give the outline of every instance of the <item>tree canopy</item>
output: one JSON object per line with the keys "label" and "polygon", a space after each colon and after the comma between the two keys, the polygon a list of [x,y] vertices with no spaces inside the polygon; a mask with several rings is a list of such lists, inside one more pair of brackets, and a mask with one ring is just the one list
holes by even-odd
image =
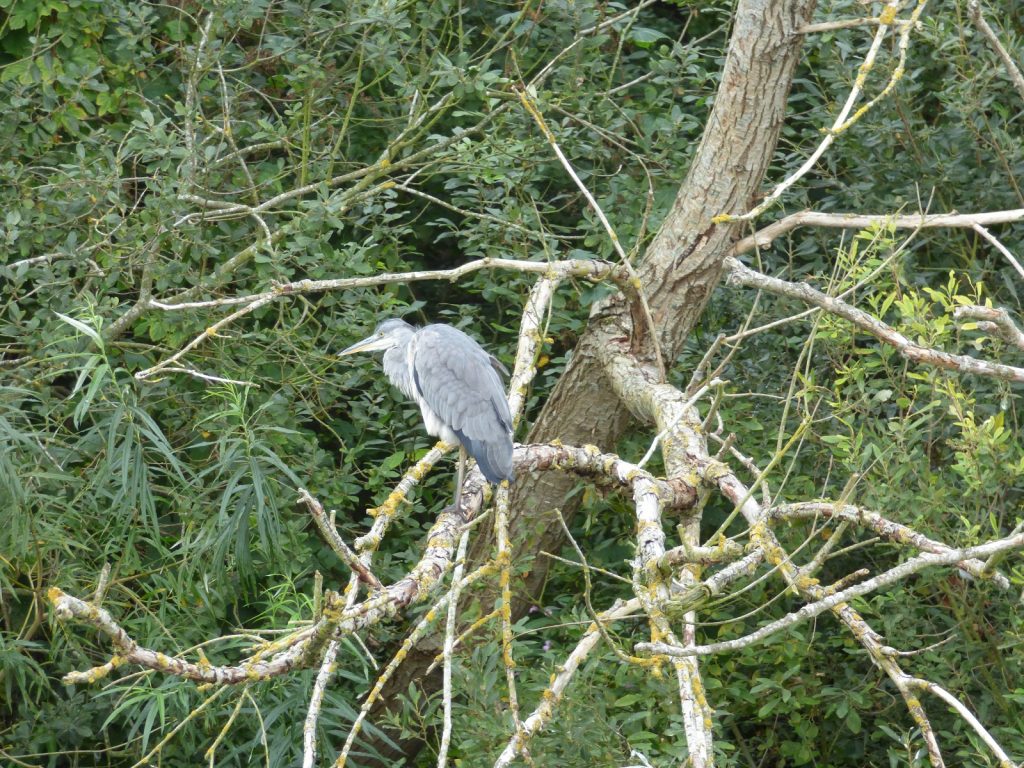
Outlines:
{"label": "tree canopy", "polygon": [[[405,765],[890,765],[1008,765],[1024,760],[1022,388],[1024,12],[1007,0],[653,2],[434,0],[0,1],[0,365],[0,765],[67,766],[314,765]],[[424,432],[416,406],[386,384],[377,365],[334,355],[390,316],[460,326],[512,369],[510,400],[517,423],[516,483],[492,494],[471,476],[463,510],[449,504],[454,467]]]}

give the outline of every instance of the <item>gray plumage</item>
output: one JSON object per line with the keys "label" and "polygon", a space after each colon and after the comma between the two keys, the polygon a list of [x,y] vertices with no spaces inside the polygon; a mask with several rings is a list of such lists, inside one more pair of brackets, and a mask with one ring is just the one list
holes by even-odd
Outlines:
{"label": "gray plumage", "polygon": [[459,444],[477,463],[486,480],[491,483],[512,479],[512,421],[508,403],[498,370],[505,370],[478,343],[459,329],[443,324],[432,324],[418,329],[399,319],[390,319],[379,324],[372,335],[342,351],[341,356],[362,351],[384,350],[383,365],[386,376],[404,394],[418,403],[428,433],[453,444]]}

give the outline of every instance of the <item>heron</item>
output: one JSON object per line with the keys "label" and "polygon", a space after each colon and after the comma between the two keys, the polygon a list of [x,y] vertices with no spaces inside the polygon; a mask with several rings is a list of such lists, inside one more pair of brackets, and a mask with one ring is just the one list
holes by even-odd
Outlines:
{"label": "heron", "polygon": [[459,461],[454,503],[458,507],[464,479],[467,454],[474,459],[487,482],[494,484],[513,479],[512,418],[499,371],[507,373],[501,363],[464,332],[448,324],[431,324],[417,328],[400,319],[388,319],[378,324],[372,334],[341,351],[339,357],[361,352],[383,351],[383,369],[390,382],[419,405],[426,430],[431,435],[459,447]]}

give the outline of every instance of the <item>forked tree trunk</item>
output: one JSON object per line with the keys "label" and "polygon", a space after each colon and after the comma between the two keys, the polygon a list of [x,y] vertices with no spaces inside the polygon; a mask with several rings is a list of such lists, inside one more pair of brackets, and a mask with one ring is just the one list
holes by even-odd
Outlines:
{"label": "forked tree trunk", "polygon": [[[654,317],[669,375],[673,379],[671,366],[721,278],[724,258],[739,234],[735,225],[714,225],[711,218],[722,213],[741,213],[752,207],[778,140],[793,74],[802,52],[802,36],[796,31],[810,21],[817,0],[740,0],[735,13],[728,53],[714,105],[687,176],[664,223],[637,268]],[[596,308],[570,363],[529,434],[527,442],[591,443],[611,451],[630,420],[608,381],[593,350],[633,334],[628,310],[618,297]],[[558,552],[564,541],[563,530],[549,511],[558,507],[568,521],[578,509],[578,498],[566,499],[576,480],[556,472],[517,478],[510,521],[515,565],[532,562],[515,589],[523,599],[518,609],[537,596],[547,576],[548,559],[536,555],[541,551]],[[424,648],[422,653],[409,657],[380,700],[391,704],[434,658],[436,648]],[[479,561],[490,555],[491,541],[479,535],[473,557]],[[421,684],[433,691],[437,681],[422,680]]]}

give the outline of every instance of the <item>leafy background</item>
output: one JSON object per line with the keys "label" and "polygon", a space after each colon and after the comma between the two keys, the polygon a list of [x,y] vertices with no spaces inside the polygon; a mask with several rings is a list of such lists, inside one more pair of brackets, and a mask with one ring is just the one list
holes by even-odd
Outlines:
{"label": "leafy background", "polygon": [[[219,765],[296,765],[312,672],[218,693],[132,669],[92,689],[62,685],[63,673],[106,661],[109,644],[87,628],[55,624],[45,608],[47,586],[89,596],[105,562],[113,567],[105,605],[141,643],[173,653],[200,645],[214,664],[242,656],[257,631],[281,630],[310,617],[315,571],[336,586],[347,576],[293,500],[302,484],[333,508],[347,540],[366,530],[365,513],[429,445],[414,408],[385,386],[372,363],[340,364],[330,356],[386,315],[460,324],[508,361],[528,281],[502,274],[301,297],[263,307],[188,356],[196,369],[257,386],[214,385],[179,373],[140,383],[131,374],[166,357],[223,315],[224,309],[128,314],[139,295],[217,297],[260,291],[277,281],[449,267],[484,255],[535,259],[611,257],[611,246],[528,117],[510,98],[509,84],[534,75],[583,30],[625,9],[617,3],[368,2],[0,0],[0,253],[0,598],[0,760],[17,765],[131,766],[141,760],[191,712],[207,703],[159,752],[161,766],[197,765],[236,711],[212,758]],[[782,326],[744,341],[725,375],[733,382],[721,413],[740,448],[763,466],[805,421],[805,436],[784,458],[769,485],[782,500],[838,496],[851,472],[862,474],[855,499],[951,544],[965,545],[1008,532],[1021,517],[1024,474],[1018,388],[914,367],[836,321],[822,318]],[[958,1],[928,7],[897,90],[839,141],[774,216],[809,206],[822,211],[989,210],[1024,206],[1020,100]],[[626,241],[641,250],[673,199],[713,98],[729,30],[731,3],[659,3],[585,40],[558,59],[537,97],[561,144]],[[851,637],[823,618],[759,646],[704,661],[720,765],[922,765],[927,760],[904,706]],[[856,301],[925,343],[1021,364],[1020,353],[951,321],[952,307],[988,300],[1019,314],[1021,279],[973,232],[896,233],[883,228],[855,235],[803,230],[758,256],[764,270],[842,290],[873,274]],[[1008,594],[939,570],[859,602],[857,608],[897,649],[925,649],[905,664],[959,692],[1013,755],[1024,755],[1019,562],[1006,563],[1017,590]],[[676,765],[686,752],[672,676],[645,676],[598,649],[532,751],[537,764],[624,765],[636,749],[657,765]],[[807,156],[851,85],[869,33],[857,28],[808,37],[769,181],[781,179]],[[497,639],[486,632],[456,660],[455,764],[484,765],[508,739]],[[517,625],[522,697],[529,708],[580,634],[582,577],[577,568],[557,564],[537,606]],[[346,647],[319,724],[325,744],[340,746],[378,661],[389,658],[406,625],[397,621]],[[792,303],[722,288],[671,371],[684,384],[714,335],[802,310]],[[619,571],[632,555],[629,507],[583,490],[586,512],[573,530],[593,565]],[[602,289],[576,284],[557,295],[548,331],[552,344],[528,406],[535,416]],[[443,470],[431,477],[374,566],[386,582],[406,572],[451,481]],[[432,764],[438,696],[413,686],[390,717],[369,730],[357,763],[371,764],[376,740],[419,735],[427,745],[408,765]],[[702,638],[735,637],[795,606],[768,580],[708,610]],[[988,765],[992,759],[961,720],[929,706],[951,764]],[[273,244],[253,217],[184,216],[200,210],[191,197],[253,203],[309,185],[265,215]],[[447,100],[392,158],[372,181],[326,182],[373,165],[415,112]],[[903,555],[889,546],[852,549],[828,564],[823,582],[860,567],[883,570]],[[1004,0],[985,7],[1010,49],[1021,52],[1022,8]],[[820,20],[864,15],[853,1],[821,2]],[[628,586],[597,578],[595,605],[628,593]],[[895,64],[892,44],[867,85],[877,93]],[[651,436],[638,430],[613,449],[640,457]],[[997,230],[1011,252],[1024,252],[1024,225]],[[729,510],[713,503],[704,511],[707,534]],[[411,186],[434,200],[379,183],[413,175]],[[623,625],[623,643],[642,638],[642,626]],[[807,531],[794,526],[785,543],[799,545]]]}

